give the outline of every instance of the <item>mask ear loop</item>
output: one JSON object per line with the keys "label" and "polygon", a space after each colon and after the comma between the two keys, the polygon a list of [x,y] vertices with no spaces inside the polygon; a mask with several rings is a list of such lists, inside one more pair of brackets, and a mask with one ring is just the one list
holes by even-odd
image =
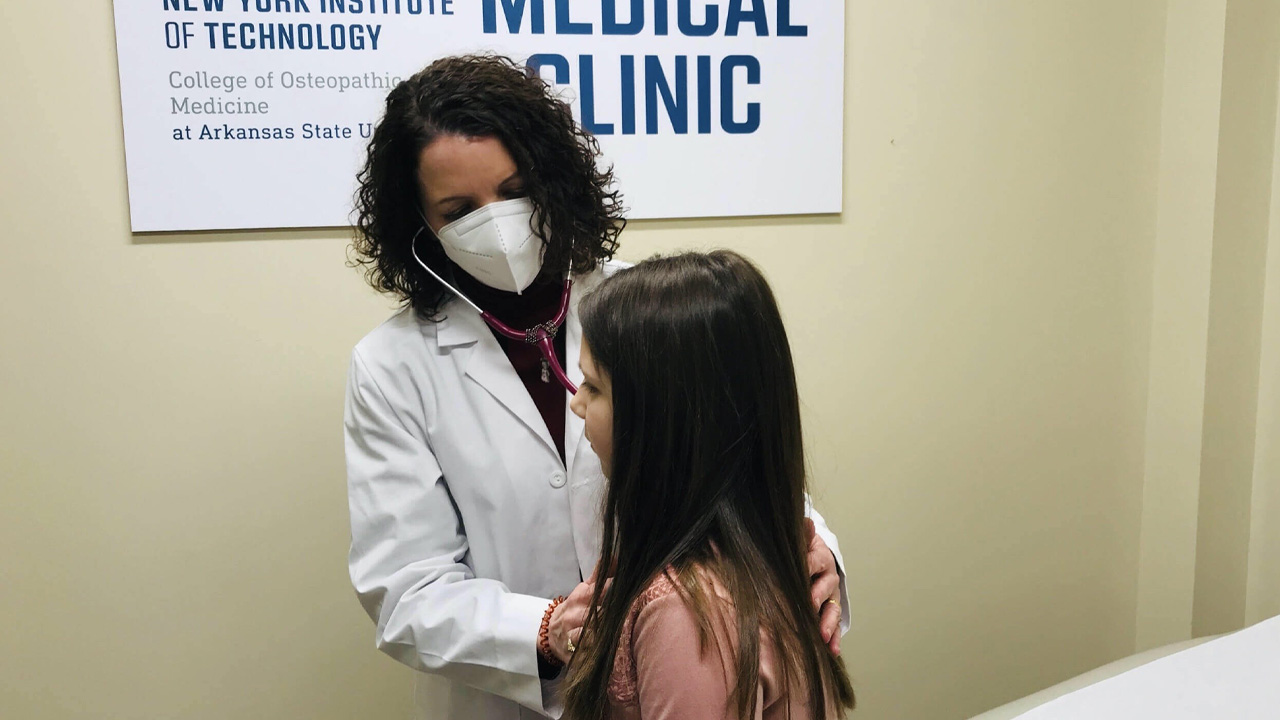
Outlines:
{"label": "mask ear loop", "polygon": [[483,316],[487,314],[481,308],[468,298],[455,287],[442,278],[439,274],[429,267],[418,255],[416,251],[416,240],[424,229],[426,229],[426,224],[420,227],[411,240],[411,253],[419,265],[435,279]]}

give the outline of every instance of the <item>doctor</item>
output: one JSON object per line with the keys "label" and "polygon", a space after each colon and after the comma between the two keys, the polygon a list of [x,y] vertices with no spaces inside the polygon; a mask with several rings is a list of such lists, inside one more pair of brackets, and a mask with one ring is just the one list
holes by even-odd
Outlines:
{"label": "doctor", "polygon": [[[352,535],[349,572],[362,604],[377,626],[377,646],[417,671],[418,718],[507,720],[560,715],[557,680],[581,630],[598,560],[603,473],[567,400],[582,374],[576,363],[582,336],[576,310],[580,298],[616,267],[611,261],[624,222],[611,171],[597,168],[598,146],[542,81],[506,59],[474,56],[439,60],[393,89],[369,144],[357,196],[357,232],[352,255],[374,288],[399,298],[405,307],[359,342],[352,354],[344,422]],[[816,530],[809,551],[815,609],[834,653],[849,619],[838,545],[815,511]]]}

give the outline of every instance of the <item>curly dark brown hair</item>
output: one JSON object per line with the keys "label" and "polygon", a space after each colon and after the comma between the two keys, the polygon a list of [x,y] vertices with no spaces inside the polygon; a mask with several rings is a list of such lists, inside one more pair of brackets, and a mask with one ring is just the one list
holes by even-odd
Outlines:
{"label": "curly dark brown hair", "polygon": [[589,272],[614,255],[625,222],[620,194],[613,187],[613,169],[598,167],[599,146],[595,138],[575,123],[568,105],[556,97],[542,78],[509,58],[490,54],[442,58],[398,85],[387,96],[385,113],[372,132],[355,199],[356,235],[351,247],[351,265],[362,268],[369,283],[378,291],[394,295],[425,318],[436,319],[449,291],[416,264],[410,246],[419,229],[418,256],[447,278],[451,274],[443,248],[420,217],[417,171],[421,151],[440,135],[497,138],[511,154],[535,208],[534,224],[545,243],[543,267],[552,272]]}

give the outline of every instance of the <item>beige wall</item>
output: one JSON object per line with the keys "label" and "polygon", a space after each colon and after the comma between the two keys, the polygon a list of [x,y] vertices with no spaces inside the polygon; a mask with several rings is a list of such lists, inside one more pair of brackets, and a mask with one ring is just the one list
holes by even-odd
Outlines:
{"label": "beige wall", "polygon": [[1280,585],[1274,579],[1280,555],[1276,452],[1276,345],[1280,324],[1276,295],[1280,288],[1274,240],[1279,209],[1276,192],[1277,72],[1280,62],[1280,6],[1266,0],[1172,0],[1168,12],[1159,220],[1156,245],[1137,632],[1138,649],[1231,630],[1280,612]]}
{"label": "beige wall", "polygon": [[[1246,622],[1251,623],[1280,614],[1280,250],[1267,254],[1263,314],[1262,344],[1260,361],[1256,443],[1253,473],[1253,500],[1250,518],[1250,547],[1246,596]],[[1269,230],[1270,248],[1280,248],[1280,154],[1277,155],[1272,177],[1271,221]]]}
{"label": "beige wall", "polygon": [[[798,360],[818,503],[842,539],[853,589],[855,628],[845,642],[866,718],[961,718],[1153,643],[1189,636],[1193,626],[1218,628],[1280,612],[1280,388],[1280,261],[1265,246],[1275,234],[1275,33],[1254,26],[1272,20],[1262,0],[1080,0],[1057,3],[857,0],[848,4],[845,211],[840,217],[635,223],[623,237],[627,259],[678,247],[734,246],[763,263],[783,303]],[[110,3],[11,3],[0,26],[0,216],[8,237],[0,279],[0,716],[20,718],[300,718],[405,717],[409,710],[409,673],[379,654],[346,579],[347,528],[340,417],[347,352],[389,309],[344,265],[345,231],[259,232],[133,237],[129,232]],[[1232,575],[1225,591],[1209,580],[1221,563]],[[1201,458],[1228,457],[1231,473],[1221,474]],[[1243,357],[1221,351],[1235,340],[1253,344]],[[1246,442],[1213,429],[1255,432]]]}
{"label": "beige wall", "polygon": [[1195,583],[1197,527],[1212,253],[1227,0],[1172,0],[1167,9],[1156,242],[1154,250],[1147,407],[1145,421],[1144,476],[1136,634],[1137,647],[1145,649],[1190,637]]}

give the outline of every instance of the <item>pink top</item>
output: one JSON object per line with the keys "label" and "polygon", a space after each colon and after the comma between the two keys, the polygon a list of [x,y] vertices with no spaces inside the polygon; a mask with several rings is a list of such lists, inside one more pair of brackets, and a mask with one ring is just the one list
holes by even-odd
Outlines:
{"label": "pink top", "polygon": [[[706,654],[701,653],[696,615],[666,576],[661,574],[636,601],[624,626],[609,687],[610,720],[737,720],[730,706],[730,695],[736,671],[735,647],[736,633],[731,604],[720,584],[714,583],[713,601],[724,601],[729,625],[712,620],[716,642],[709,642]],[[781,676],[772,651],[762,634],[761,643],[760,678],[756,691],[757,701],[756,720],[780,720],[788,717],[788,706],[791,720],[813,720],[806,705],[807,688],[795,694],[780,686]]]}

